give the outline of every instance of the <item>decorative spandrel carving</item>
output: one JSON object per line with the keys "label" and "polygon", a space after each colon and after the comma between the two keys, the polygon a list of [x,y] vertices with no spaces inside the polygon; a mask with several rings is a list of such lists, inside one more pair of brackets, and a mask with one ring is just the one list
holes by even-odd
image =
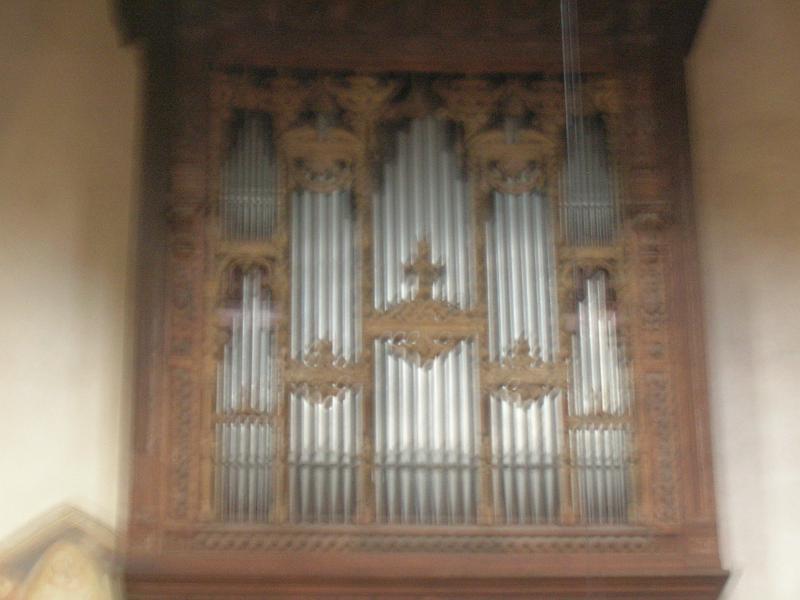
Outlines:
{"label": "decorative spandrel carving", "polygon": [[444,337],[432,335],[426,332],[412,331],[407,334],[403,333],[396,334],[389,340],[388,347],[391,353],[401,358],[408,360],[422,367],[429,367],[436,358],[453,350],[463,340],[453,336]]}
{"label": "decorative spandrel carving", "polygon": [[377,145],[375,125],[380,117],[386,110],[390,100],[397,92],[400,87],[399,82],[382,80],[374,77],[364,76],[352,76],[344,78],[330,78],[325,81],[325,87],[335,99],[337,104],[343,109],[345,121],[358,138],[362,140],[365,148],[371,154],[377,153]]}
{"label": "decorative spandrel carving", "polygon": [[305,381],[301,382],[292,382],[290,386],[291,391],[302,396],[312,402],[330,405],[333,400],[339,398],[345,390],[349,389],[349,384],[340,382],[310,382]]}
{"label": "decorative spandrel carving", "polygon": [[488,395],[501,388],[511,389],[516,388],[528,388],[532,390],[552,390],[557,388],[561,389],[565,388],[567,381],[567,366],[563,364],[549,363],[534,367],[520,367],[508,366],[504,367],[484,365],[481,371],[481,385],[482,393]]}
{"label": "decorative spandrel carving", "polygon": [[610,116],[616,119],[624,112],[624,104],[622,93],[621,83],[616,80],[608,78],[589,80],[584,87],[584,96],[582,104],[585,115],[599,114]]}

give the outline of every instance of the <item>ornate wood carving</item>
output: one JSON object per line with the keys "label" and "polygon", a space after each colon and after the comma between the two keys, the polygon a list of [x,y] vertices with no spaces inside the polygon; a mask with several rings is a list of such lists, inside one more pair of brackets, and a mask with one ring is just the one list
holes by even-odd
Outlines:
{"label": "ornate wood carving", "polygon": [[322,531],[312,532],[287,532],[272,531],[264,533],[218,532],[201,532],[188,539],[175,540],[174,549],[194,549],[236,551],[246,550],[324,552],[355,552],[406,553],[449,552],[473,554],[490,553],[509,554],[532,554],[571,553],[583,551],[595,553],[633,553],[647,550],[655,544],[653,537],[642,532],[625,535],[613,535],[601,534],[573,536],[549,535],[482,535],[458,533],[446,534],[414,532],[386,534],[354,533],[333,534]]}
{"label": "ornate wood carving", "polygon": [[[137,466],[136,477],[153,483],[153,508],[132,507],[137,528],[130,564],[148,554],[171,553],[192,565],[200,554],[216,557],[208,573],[223,575],[246,553],[254,563],[281,554],[298,563],[334,552],[345,555],[340,564],[378,552],[387,565],[416,556],[433,557],[413,572],[438,583],[407,592],[446,596],[437,565],[446,563],[488,579],[499,576],[495,555],[533,578],[522,560],[534,555],[552,568],[548,555],[568,555],[570,583],[545,598],[583,594],[592,559],[621,576],[679,572],[690,578],[676,587],[675,598],[714,598],[720,583],[714,528],[687,521],[682,503],[685,465],[707,477],[710,470],[680,447],[678,430],[689,427],[676,356],[684,352],[674,306],[686,300],[666,284],[679,226],[658,144],[676,144],[659,138],[660,101],[653,54],[658,32],[650,2],[588,6],[584,114],[602,116],[623,182],[623,226],[616,246],[579,249],[557,240],[557,273],[561,354],[555,363],[542,363],[540,352],[522,338],[503,361],[489,362],[484,224],[491,208],[491,193],[542,192],[557,208],[562,157],[563,90],[559,79],[560,51],[552,3],[532,0],[519,10],[499,2],[445,3],[435,11],[419,2],[363,4],[339,0],[320,8],[319,3],[268,2],[261,8],[210,3],[207,9],[192,12],[184,2],[177,9],[174,77],[176,108],[169,182],[165,347],[158,376],[162,393],[153,429],[161,436],[156,456]],[[357,214],[361,263],[361,355],[349,363],[336,356],[329,340],[319,340],[300,362],[279,353],[278,408],[268,418],[280,432],[275,474],[276,501],[269,524],[238,528],[215,522],[211,502],[213,368],[220,345],[220,321],[213,314],[226,292],[220,281],[228,268],[264,269],[276,312],[285,316],[290,310],[289,231],[292,192],[299,188],[319,192],[350,189]],[[592,531],[579,523],[571,502],[570,455],[561,464],[561,524],[558,532],[534,528],[512,533],[493,524],[488,399],[493,393],[533,403],[549,392],[568,389],[568,350],[577,275],[600,270],[607,272],[632,365],[636,402],[633,416],[563,417],[566,427],[635,425],[636,527]],[[421,527],[389,531],[374,523],[372,491],[372,350],[375,339],[387,340],[390,352],[423,367],[467,339],[475,341],[480,357],[480,525],[467,532]],[[419,280],[417,297],[382,312],[372,308],[372,202],[381,123],[431,113],[452,120],[463,134],[458,153],[470,175],[477,295],[473,305],[462,308],[434,298],[433,287],[445,266],[435,264],[425,239],[405,267],[408,281]],[[345,389],[360,389],[364,405],[358,524],[342,529],[305,530],[287,525],[286,410],[283,400],[293,389],[324,403]],[[269,113],[279,160],[277,230],[271,238],[258,243],[221,240],[218,235],[219,165],[237,109]],[[132,598],[220,597],[220,593],[177,583],[170,593],[132,568]],[[653,583],[601,587],[609,597],[647,594]],[[417,78],[396,73],[432,70],[467,74]],[[279,348],[289,348],[289,325],[282,318],[277,331]],[[326,66],[332,71],[314,77],[287,68]],[[535,596],[539,592],[523,586],[515,593]],[[301,571],[288,565],[287,577],[301,577]],[[711,579],[694,585],[704,568]],[[687,547],[699,561],[689,568]],[[489,587],[473,595],[492,597]],[[366,594],[384,591],[377,582]],[[375,576],[385,584],[388,570]],[[625,554],[624,568],[613,560]],[[309,114],[325,114],[315,123]]]}

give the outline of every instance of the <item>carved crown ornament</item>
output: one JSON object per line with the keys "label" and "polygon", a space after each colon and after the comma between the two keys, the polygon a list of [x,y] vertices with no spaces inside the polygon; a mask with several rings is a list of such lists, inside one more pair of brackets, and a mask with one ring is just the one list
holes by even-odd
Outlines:
{"label": "carved crown ornament", "polygon": [[354,166],[363,151],[363,144],[357,136],[341,128],[325,128],[305,126],[291,129],[283,134],[277,141],[284,155],[289,168],[289,176],[294,186],[316,192],[327,193],[351,188],[354,178]]}
{"label": "carved crown ornament", "polygon": [[334,352],[332,342],[328,340],[317,340],[311,344],[309,348],[304,352],[303,361],[304,366],[315,368],[340,368],[346,366],[347,362],[341,355]]}
{"label": "carved crown ornament", "polygon": [[501,361],[501,366],[512,369],[523,369],[540,367],[542,363],[540,347],[536,346],[532,349],[527,340],[523,338],[516,341],[510,350]]}
{"label": "carved crown ornament", "polygon": [[568,366],[564,361],[555,363],[542,363],[535,367],[511,365],[484,364],[481,369],[481,392],[484,397],[497,393],[516,398],[524,402],[538,399],[556,389],[565,390],[567,385],[567,374]]}
{"label": "carved crown ornament", "polygon": [[488,131],[474,136],[469,143],[469,151],[471,159],[481,177],[481,186],[484,191],[495,190],[505,193],[516,194],[545,189],[548,167],[555,157],[556,143],[549,137],[539,132],[528,129],[524,129],[516,133],[514,140],[509,140],[505,132],[497,130]]}

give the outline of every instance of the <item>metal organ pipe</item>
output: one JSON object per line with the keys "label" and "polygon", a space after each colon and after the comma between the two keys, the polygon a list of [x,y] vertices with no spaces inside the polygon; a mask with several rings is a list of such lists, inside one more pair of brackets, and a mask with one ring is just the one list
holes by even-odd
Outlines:
{"label": "metal organ pipe", "polygon": [[222,168],[221,177],[221,189],[220,216],[223,238],[231,240],[252,241],[269,239],[273,231],[276,207],[277,172],[275,154],[272,142],[271,122],[267,115],[248,111],[242,114],[240,127],[234,131],[234,142]]}
{"label": "metal organ pipe", "polygon": [[351,389],[344,389],[338,395],[321,399],[313,390],[292,392],[289,397],[290,420],[289,447],[290,480],[289,489],[290,520],[297,523],[347,523],[354,519],[356,512],[356,476],[361,443],[361,394]]}
{"label": "metal organ pipe", "polygon": [[[291,355],[294,360],[308,363],[320,342],[329,342],[338,362],[349,363],[358,359],[360,333],[355,222],[352,194],[348,189],[325,192],[297,190],[292,197],[291,300]],[[317,389],[295,390],[289,395],[289,516],[293,523],[345,523],[353,520],[356,512],[356,477],[361,440],[362,407],[361,392],[347,388],[332,397],[321,397]]]}
{"label": "metal organ pipe", "polygon": [[316,342],[331,341],[334,354],[346,362],[357,360],[360,325],[358,318],[358,293],[355,273],[356,251],[354,240],[354,219],[351,194],[348,190],[325,193],[300,190],[293,196],[292,241],[292,277],[291,352],[293,359],[303,361]]}
{"label": "metal organ pipe", "polygon": [[375,491],[378,521],[388,523],[423,524],[460,524],[476,522],[478,476],[477,437],[478,404],[474,376],[477,366],[473,341],[462,341],[451,351],[440,355],[424,364],[412,351],[403,356],[392,350],[387,340],[375,340],[375,371]]}
{"label": "metal organ pipe", "polygon": [[[562,221],[565,228],[565,238],[570,245],[581,246],[606,246],[613,243],[619,224],[619,193],[616,169],[609,157],[607,135],[602,117],[596,116],[574,116],[580,135],[577,148],[568,147],[566,184],[562,198]],[[580,169],[580,177],[573,172]]]}
{"label": "metal organ pipe", "polygon": [[[568,450],[573,459],[573,501],[582,519],[593,524],[625,521],[630,494],[629,449],[630,381],[617,333],[616,312],[607,304],[607,274],[599,271],[586,280],[577,311],[577,330],[571,340],[570,388],[531,398],[510,384],[497,390],[488,398],[494,519],[501,524],[547,524],[559,520],[560,458]],[[479,351],[477,339],[462,339],[449,351],[423,359],[413,351],[413,327],[408,332],[390,332],[374,342],[374,482],[377,522],[391,524],[476,524],[479,491]],[[406,272],[424,240],[430,244],[432,262],[444,268],[432,288],[433,298],[467,310],[476,302],[470,199],[449,122],[431,116],[415,119],[395,134],[373,203],[374,307],[380,312],[416,298],[420,282]],[[267,521],[272,500],[273,427],[269,419],[275,411],[276,344],[270,297],[258,268],[243,274],[241,306],[233,313],[230,339],[223,347],[216,377],[216,499],[220,518],[232,521]],[[337,363],[356,363],[361,350],[357,223],[351,190],[320,192],[298,188],[291,197],[290,357],[311,366],[313,354],[329,342]],[[559,336],[554,235],[548,201],[539,190],[522,193],[493,192],[485,228],[490,360],[503,365],[525,348],[532,363],[557,361]],[[308,386],[299,386],[288,393],[289,520],[295,523],[349,523],[355,519],[363,407],[362,389],[347,387],[332,396]],[[561,215],[566,243],[575,246],[608,245],[614,242],[618,219],[616,174],[610,163],[602,120],[582,115],[579,70],[564,71],[567,94],[567,165],[563,174]],[[232,241],[266,240],[275,226],[275,160],[268,117],[246,112],[223,170],[220,213],[223,236]],[[575,39],[565,35],[565,64],[579,65]],[[562,443],[563,405],[571,420],[566,441]],[[565,11],[567,31],[576,28],[574,11]]]}
{"label": "metal organ pipe", "polygon": [[270,296],[263,284],[261,270],[255,269],[243,274],[240,306],[233,311],[230,340],[224,345],[216,376],[216,449],[217,473],[215,486],[218,514],[223,520],[266,521],[271,503],[271,474],[273,457],[272,426],[266,419],[274,407],[275,399],[273,375],[276,349]]}
{"label": "metal organ pipe", "polygon": [[502,362],[509,358],[519,340],[528,341],[531,357],[547,362],[554,362],[557,352],[557,316],[555,288],[552,284],[552,274],[555,269],[553,241],[546,200],[540,193],[506,194],[495,191],[491,216],[486,225],[487,290],[489,295],[490,351],[491,360]]}
{"label": "metal organ pipe", "polygon": [[[631,387],[626,360],[617,338],[616,312],[607,306],[607,274],[603,271],[598,271],[584,281],[583,298],[578,304],[578,332],[572,336],[572,364],[569,415],[577,417],[625,417],[631,414]],[[625,422],[618,424],[589,424],[574,428],[570,433],[572,452],[576,458],[575,473],[577,482],[576,503],[584,519],[590,522],[606,523],[623,521],[627,518],[630,486],[629,464],[630,430]]]}
{"label": "metal organ pipe", "polygon": [[496,521],[506,524],[538,524],[555,522],[558,516],[559,502],[558,475],[561,454],[560,439],[561,424],[560,417],[562,395],[560,391],[555,391],[537,400],[527,398],[512,389],[493,394],[490,400],[494,510]]}
{"label": "metal organ pipe", "polygon": [[598,115],[585,115],[583,105],[577,0],[560,0],[561,16],[564,90],[566,121],[565,131],[566,143],[566,162],[562,178],[562,195],[561,212],[562,232],[567,243],[574,246],[603,246],[613,243],[619,223],[619,199],[614,166],[609,159],[608,142],[602,117]]}
{"label": "metal organ pipe", "polygon": [[[454,349],[423,364],[412,349],[406,355],[393,350],[388,340],[375,340],[375,491],[378,522],[432,524],[475,523],[477,511],[477,412],[476,353],[473,340],[461,341]],[[470,264],[469,207],[465,180],[458,163],[449,123],[431,116],[412,120],[407,128],[396,133],[390,158],[383,163],[381,191],[374,198],[375,308],[384,311],[399,303],[412,300],[418,292],[418,283],[406,275],[405,265],[415,260],[419,241],[430,242],[432,262],[444,266],[444,272],[433,285],[432,297],[468,309],[474,301],[474,266]]]}
{"label": "metal organ pipe", "polygon": [[[631,392],[627,363],[617,336],[616,312],[608,306],[607,273],[599,270],[578,283],[577,330],[572,336],[572,349],[568,413],[575,421],[568,433],[573,475],[573,502],[582,520],[591,523],[623,522],[627,520],[630,484],[629,465]],[[561,208],[562,236],[566,246],[610,246],[615,243],[620,219],[620,199],[618,173],[609,155],[608,138],[602,116],[585,114],[582,102],[577,0],[561,0],[562,40],[566,118],[566,162],[561,181]]]}
{"label": "metal organ pipe", "polygon": [[396,132],[390,160],[383,163],[381,191],[374,199],[375,291],[375,309],[386,310],[398,303],[411,300],[416,294],[418,286],[405,275],[404,266],[416,257],[417,245],[424,238],[430,243],[433,262],[444,266],[444,275],[434,284],[433,297],[468,309],[474,302],[474,267],[470,265],[469,204],[465,178],[460,169],[449,122],[430,116],[412,120],[407,129]]}

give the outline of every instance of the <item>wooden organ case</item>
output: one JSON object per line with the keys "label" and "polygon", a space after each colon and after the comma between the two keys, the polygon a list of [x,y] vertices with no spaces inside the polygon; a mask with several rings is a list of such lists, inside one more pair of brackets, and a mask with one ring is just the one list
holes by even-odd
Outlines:
{"label": "wooden organ case", "polygon": [[[117,11],[126,34],[147,44],[148,77],[139,275],[133,491],[126,563],[128,598],[402,597],[451,598],[716,598],[726,578],[718,560],[689,174],[683,63],[703,2],[580,1],[580,62],[566,78],[564,55],[575,52],[561,36],[564,3],[553,1],[377,1],[151,2],[118,0]],[[570,105],[569,87],[578,85],[581,102]]]}

